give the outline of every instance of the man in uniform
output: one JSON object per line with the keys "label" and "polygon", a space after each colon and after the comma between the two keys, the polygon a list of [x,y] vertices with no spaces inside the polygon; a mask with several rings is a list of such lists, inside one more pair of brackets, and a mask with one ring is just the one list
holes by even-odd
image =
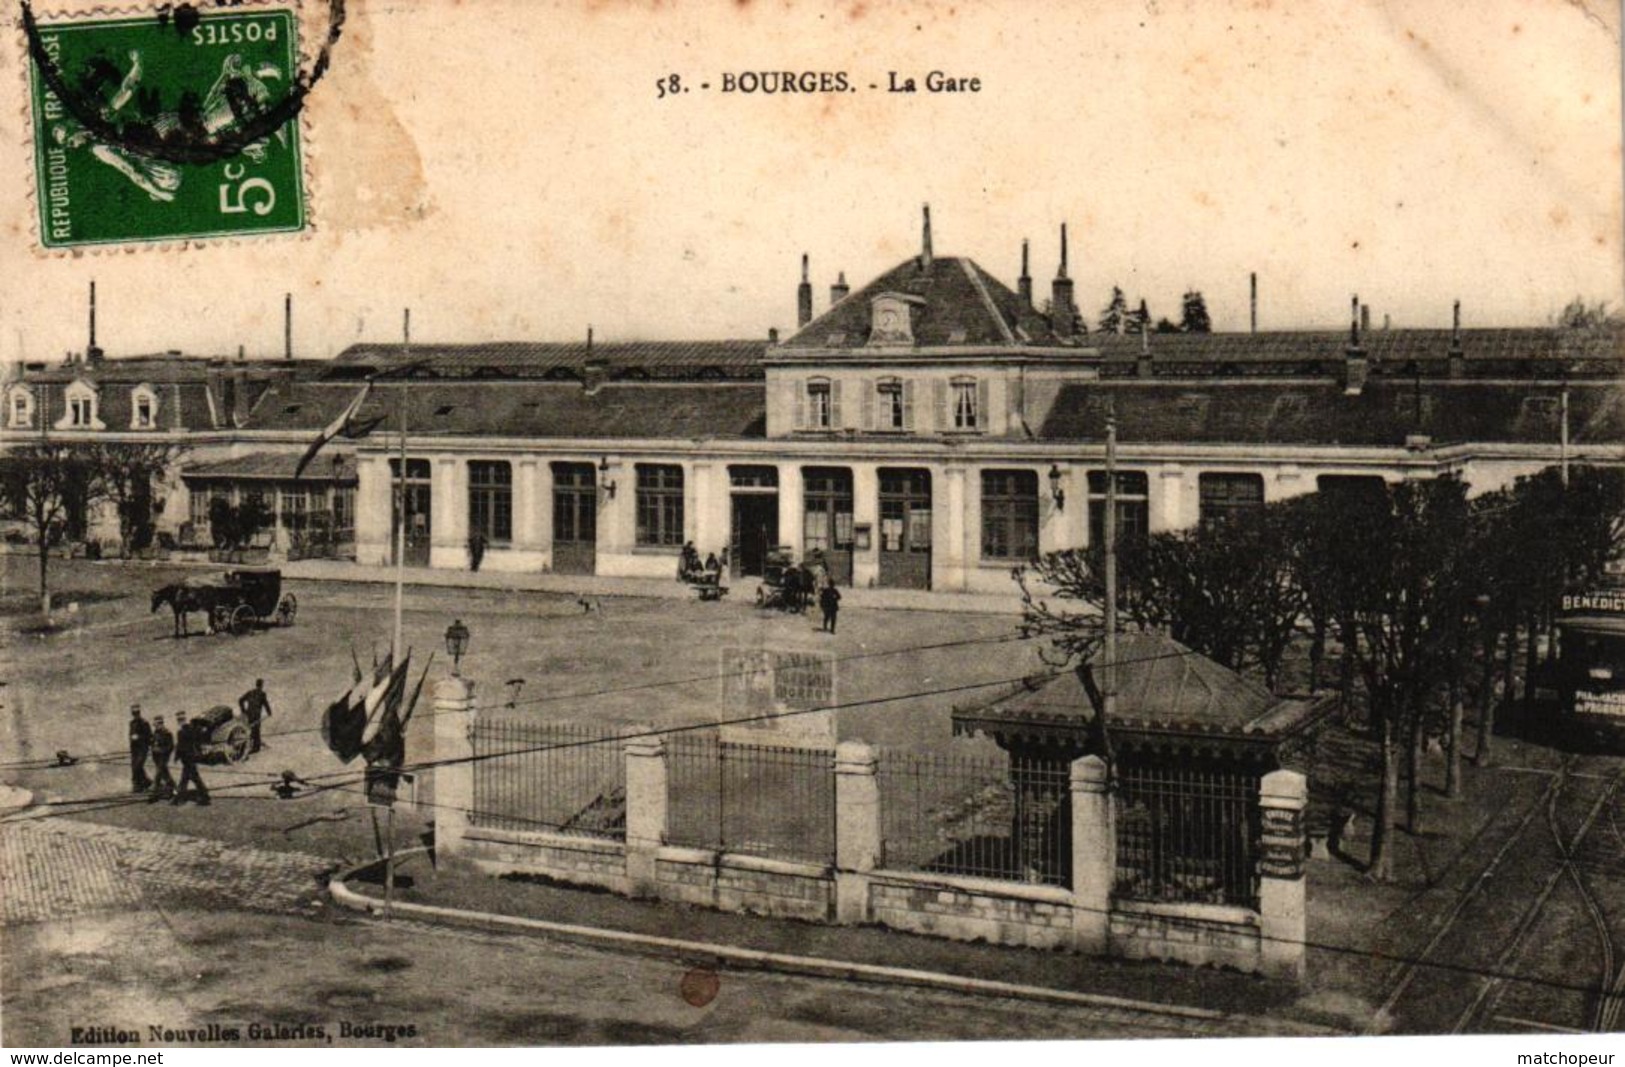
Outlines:
{"label": "man in uniform", "polygon": [[132,792],[137,793],[146,791],[152,785],[145,771],[146,760],[151,747],[153,732],[151,727],[143,717],[139,704],[132,704],[130,711],[131,717],[129,723],[129,744],[131,767]]}
{"label": "man in uniform", "polygon": [[155,716],[153,721],[151,753],[155,768],[153,784],[149,802],[155,802],[173,797],[175,791],[175,783],[169,769],[169,762],[176,745],[174,736],[167,727],[163,716]]}
{"label": "man in uniform", "polygon": [[178,729],[176,752],[183,770],[175,795],[171,801],[172,805],[181,805],[187,798],[188,783],[196,786],[196,800],[199,805],[210,805],[208,792],[198,773],[197,764],[201,743],[198,733],[199,724],[187,721],[184,715],[177,715]]}
{"label": "man in uniform", "polygon": [[250,753],[262,750],[261,729],[262,720],[272,714],[268,699],[264,689],[264,679],[256,679],[254,688],[244,693],[239,699],[239,708],[250,726],[251,732],[251,742]]}

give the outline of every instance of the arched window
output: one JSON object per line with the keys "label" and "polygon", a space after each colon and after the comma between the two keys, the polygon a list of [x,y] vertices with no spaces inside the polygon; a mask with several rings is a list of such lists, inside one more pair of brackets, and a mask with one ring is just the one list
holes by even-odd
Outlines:
{"label": "arched window", "polygon": [[98,395],[96,387],[87,381],[81,379],[73,382],[64,390],[65,409],[62,418],[54,425],[58,429],[106,429],[98,415]]}
{"label": "arched window", "polygon": [[143,383],[132,389],[130,429],[155,429],[158,424],[159,398],[156,392],[150,384]]}
{"label": "arched window", "polygon": [[18,429],[30,427],[33,421],[34,399],[31,391],[26,386],[18,385],[8,391],[6,403],[6,419],[8,427]]}

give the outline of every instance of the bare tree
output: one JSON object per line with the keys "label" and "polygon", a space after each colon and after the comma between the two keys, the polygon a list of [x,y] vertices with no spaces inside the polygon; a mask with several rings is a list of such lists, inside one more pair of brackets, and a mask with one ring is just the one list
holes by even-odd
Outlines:
{"label": "bare tree", "polygon": [[42,441],[14,447],[0,457],[0,493],[4,496],[8,510],[28,523],[38,549],[39,592],[42,612],[49,616],[51,605],[48,571],[50,549],[70,526],[80,521],[81,513],[103,497],[103,485],[91,447],[82,444]]}
{"label": "bare tree", "polygon": [[89,459],[99,475],[106,498],[115,505],[119,523],[120,555],[128,558],[133,548],[144,547],[144,542],[150,541],[152,511],[162,509],[161,501],[154,500],[154,494],[168,469],[183,450],[178,446],[159,443],[120,442],[116,443],[99,443],[91,447]]}

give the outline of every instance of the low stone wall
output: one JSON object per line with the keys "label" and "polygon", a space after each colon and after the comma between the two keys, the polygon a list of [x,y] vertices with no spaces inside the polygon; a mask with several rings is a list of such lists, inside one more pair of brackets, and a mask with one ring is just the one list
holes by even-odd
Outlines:
{"label": "low stone wall", "polygon": [[1111,909],[1110,930],[1112,954],[1126,958],[1180,962],[1200,966],[1221,966],[1251,973],[1261,970],[1261,929],[1257,913],[1245,908],[1215,905],[1147,903],[1118,900]]}
{"label": "low stone wall", "polygon": [[833,914],[834,878],[829,867],[706,850],[665,846],[658,850],[654,867],[658,897],[735,912],[827,922]]}
{"label": "low stone wall", "polygon": [[622,843],[611,840],[564,834],[510,831],[471,826],[466,831],[460,856],[481,871],[494,875],[517,874],[538,875],[571,884],[596,887],[627,895],[632,892],[626,869],[626,850]]}
{"label": "low stone wall", "polygon": [[906,872],[876,871],[869,876],[869,913],[871,921],[895,929],[952,939],[1039,948],[1071,947],[1074,943],[1072,894],[1067,888],[1036,886]]}

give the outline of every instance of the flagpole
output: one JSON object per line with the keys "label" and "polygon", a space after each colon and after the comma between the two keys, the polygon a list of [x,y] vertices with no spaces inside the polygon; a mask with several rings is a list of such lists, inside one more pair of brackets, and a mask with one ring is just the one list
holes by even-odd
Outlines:
{"label": "flagpole", "polygon": [[[402,649],[406,530],[407,521],[406,506],[407,495],[406,488],[407,467],[406,448],[407,420],[405,379],[404,374],[398,386],[397,401],[400,438],[399,451],[398,492],[396,546],[396,581],[394,611],[394,628],[392,646],[392,663],[399,663]],[[406,363],[410,361],[410,308],[403,312],[403,345]]]}

